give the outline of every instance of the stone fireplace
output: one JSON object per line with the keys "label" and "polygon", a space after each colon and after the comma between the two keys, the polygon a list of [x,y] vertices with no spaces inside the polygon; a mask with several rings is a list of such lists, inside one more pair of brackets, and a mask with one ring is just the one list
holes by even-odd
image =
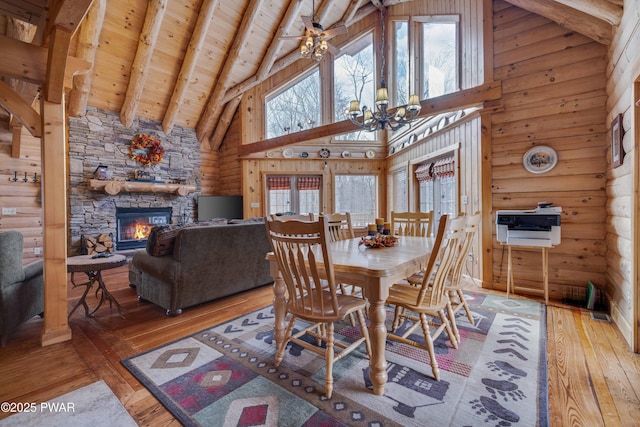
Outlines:
{"label": "stone fireplace", "polygon": [[[70,246],[67,251],[69,255],[79,254],[81,235],[92,236],[111,233],[116,240],[123,224],[119,226],[116,217],[117,212],[131,209],[152,210],[166,209],[162,220],[158,214],[147,214],[152,221],[166,221],[171,224],[195,221],[196,217],[196,201],[200,191],[200,144],[193,129],[175,126],[169,136],[163,133],[161,123],[137,118],[131,128],[124,128],[117,113],[97,109],[89,106],[85,117],[69,117],[69,184],[68,229]],[[99,165],[106,165],[113,175],[113,179],[132,180],[136,171],[143,170],[159,182],[195,185],[196,191],[182,196],[175,192],[158,192],[150,190],[123,191],[113,195],[103,190],[92,190],[89,186],[89,181],[94,178],[94,173]],[[154,135],[160,140],[167,153],[160,164],[144,167],[129,156],[130,141],[139,133]],[[129,245],[143,247],[147,240],[131,242],[131,238],[124,236],[123,242],[116,246],[116,250],[127,250]]]}
{"label": "stone fireplace", "polygon": [[161,225],[170,224],[172,207],[165,207],[163,208],[116,208],[116,229],[115,240],[116,250],[123,250],[140,248],[145,247],[151,228],[156,225]]}

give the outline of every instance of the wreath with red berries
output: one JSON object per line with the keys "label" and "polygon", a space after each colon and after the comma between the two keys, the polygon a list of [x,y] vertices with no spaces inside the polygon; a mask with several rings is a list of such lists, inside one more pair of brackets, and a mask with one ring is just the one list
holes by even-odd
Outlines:
{"label": "wreath with red berries", "polygon": [[129,153],[131,158],[139,162],[144,166],[154,165],[162,162],[165,151],[159,139],[154,136],[146,134],[138,134],[131,142],[129,149]]}

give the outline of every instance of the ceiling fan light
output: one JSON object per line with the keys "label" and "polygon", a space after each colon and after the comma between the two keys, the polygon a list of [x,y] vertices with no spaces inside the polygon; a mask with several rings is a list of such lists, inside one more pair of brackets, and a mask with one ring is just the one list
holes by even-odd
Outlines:
{"label": "ceiling fan light", "polygon": [[312,49],[314,45],[314,41],[312,37],[310,36],[308,36],[305,43],[308,50],[310,50]]}
{"label": "ceiling fan light", "polygon": [[328,50],[328,44],[326,40],[321,40],[319,46],[322,51],[325,52]]}
{"label": "ceiling fan light", "polygon": [[300,47],[300,54],[305,57],[309,55],[309,50],[305,43],[302,43]]}

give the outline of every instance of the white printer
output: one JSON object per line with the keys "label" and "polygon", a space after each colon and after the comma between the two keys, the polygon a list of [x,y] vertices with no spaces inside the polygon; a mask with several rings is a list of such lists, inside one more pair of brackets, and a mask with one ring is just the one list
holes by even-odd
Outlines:
{"label": "white printer", "polygon": [[554,207],[549,203],[541,202],[535,210],[500,210],[496,211],[496,218],[497,238],[498,242],[510,245],[519,246],[528,246],[551,247],[560,244],[561,238],[561,215],[562,211],[561,207]]}

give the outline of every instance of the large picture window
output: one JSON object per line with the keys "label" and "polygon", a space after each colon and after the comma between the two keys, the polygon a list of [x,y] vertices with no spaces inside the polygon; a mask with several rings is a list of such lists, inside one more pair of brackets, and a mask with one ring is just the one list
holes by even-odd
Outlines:
{"label": "large picture window", "polygon": [[419,70],[421,99],[433,98],[459,90],[458,61],[458,24],[450,17],[435,17],[419,23],[419,41],[417,45],[421,47],[418,52],[420,56]]}
{"label": "large picture window", "polygon": [[321,123],[321,96],[319,71],[317,67],[312,71],[284,89],[267,97],[265,108],[265,118],[267,139],[311,128]]}
{"label": "large picture window", "polygon": [[374,175],[336,175],[334,180],[335,186],[334,190],[335,198],[335,212],[350,212],[353,226],[364,227],[371,223],[375,222],[377,210],[377,177]]}
{"label": "large picture window", "polygon": [[320,211],[321,189],[321,176],[272,175],[271,175],[267,177],[267,210],[268,214],[306,214],[311,213],[318,214]]}
{"label": "large picture window", "polygon": [[[345,110],[349,105],[350,100],[358,100],[359,105],[374,109],[374,102],[373,98],[375,90],[373,40],[373,34],[369,33],[341,49],[341,53],[334,61],[334,121],[338,122],[346,119]],[[358,131],[339,136],[335,139],[344,140],[375,140],[375,133],[363,131]]]}
{"label": "large picture window", "polygon": [[392,173],[392,211],[405,212],[409,211],[408,202],[408,189],[407,174],[406,167]]}

